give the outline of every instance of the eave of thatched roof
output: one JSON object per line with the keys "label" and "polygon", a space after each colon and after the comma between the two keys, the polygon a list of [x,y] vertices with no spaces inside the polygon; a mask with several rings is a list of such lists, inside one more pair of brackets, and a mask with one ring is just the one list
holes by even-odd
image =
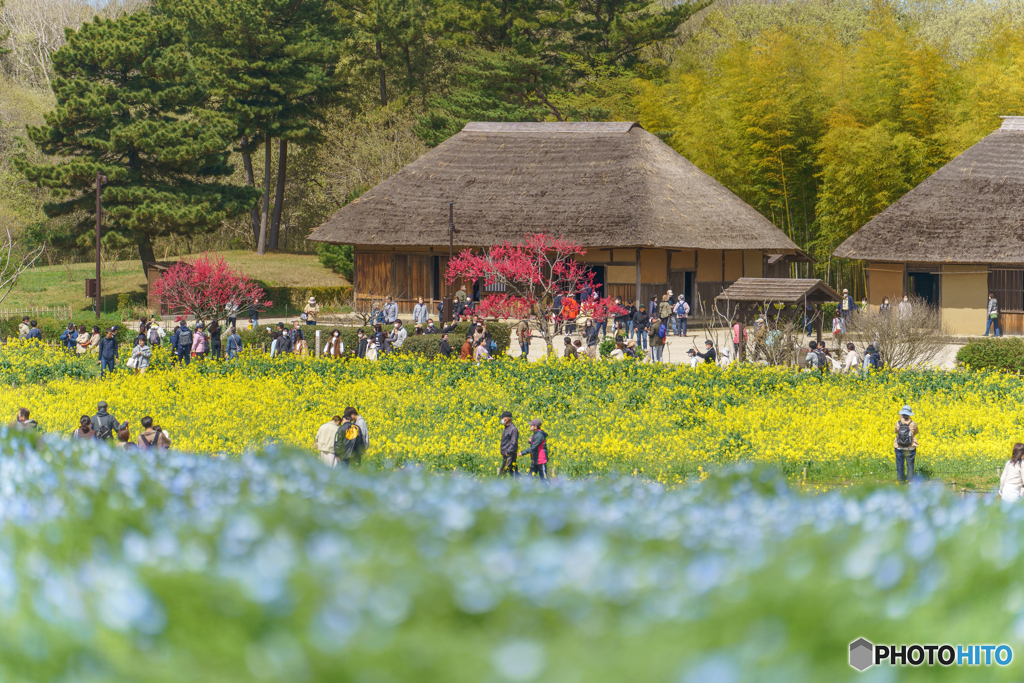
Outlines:
{"label": "eave of thatched roof", "polygon": [[309,237],[316,241],[373,246],[448,246],[448,202],[454,202],[457,247],[488,245],[538,232],[568,237],[589,248],[650,247],[686,249],[761,249],[779,253],[796,253],[799,249],[777,227],[727,189],[634,122],[617,123],[471,123],[457,134],[334,214]]}
{"label": "eave of thatched roof", "polygon": [[806,301],[817,303],[824,301],[840,301],[840,295],[820,279],[756,278],[740,278],[715,298],[735,302],[760,303],[781,303],[794,304]]}
{"label": "eave of thatched roof", "polygon": [[948,163],[874,218],[837,248],[834,253],[836,257],[878,261],[934,263],[985,263],[1024,264],[1024,117],[1005,117],[1003,126]]}

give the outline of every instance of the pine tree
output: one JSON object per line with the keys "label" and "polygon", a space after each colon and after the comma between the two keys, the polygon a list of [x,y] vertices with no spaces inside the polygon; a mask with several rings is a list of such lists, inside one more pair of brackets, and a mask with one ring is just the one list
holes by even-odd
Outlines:
{"label": "pine tree", "polygon": [[94,240],[95,212],[95,184],[98,171],[108,178],[102,190],[105,229],[104,244],[115,248],[137,245],[143,263],[155,260],[152,242],[158,237],[173,234],[188,236],[212,232],[226,219],[244,213],[255,199],[251,190],[222,182],[232,171],[226,151],[235,128],[229,119],[207,108],[208,95],[196,73],[194,62],[172,23],[143,11],[114,20],[97,19],[68,34],[68,43],[54,55],[52,86],[57,106],[45,116],[45,125],[27,128],[28,136],[44,154],[57,158],[53,164],[31,164],[23,156],[16,164],[29,180],[52,190],[55,201],[43,207],[49,217],[82,215],[58,247],[88,248]]}
{"label": "pine tree", "polygon": [[[289,141],[310,143],[319,140],[323,109],[345,95],[338,67],[342,57],[342,41],[346,32],[329,0],[157,0],[159,11],[183,23],[191,46],[205,64],[210,85],[221,103],[220,109],[234,120],[246,170],[247,181],[254,186],[251,151],[261,143],[265,149],[262,213],[252,226],[258,253],[265,253],[267,247],[276,248],[283,199]],[[269,223],[272,139],[279,139],[277,186],[273,223]]]}

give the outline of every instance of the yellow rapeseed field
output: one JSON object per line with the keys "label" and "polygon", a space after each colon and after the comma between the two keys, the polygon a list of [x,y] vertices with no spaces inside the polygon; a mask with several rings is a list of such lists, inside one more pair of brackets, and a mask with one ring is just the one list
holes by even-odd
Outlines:
{"label": "yellow rapeseed field", "polygon": [[560,475],[581,476],[614,472],[642,474],[669,484],[699,475],[697,470],[744,459],[774,465],[791,474],[809,466],[811,473],[845,478],[891,471],[893,428],[900,406],[910,403],[921,429],[918,471],[946,478],[992,474],[1024,432],[1019,412],[1024,386],[1017,377],[965,372],[887,372],[866,376],[819,376],[754,366],[688,368],[623,362],[554,361],[530,364],[507,358],[483,365],[406,357],[376,362],[246,356],[229,363],[201,362],[179,370],[160,352],[152,370],[140,377],[125,369],[103,380],[91,376],[91,361],[70,358],[59,350],[11,344],[0,353],[0,377],[16,385],[0,394],[0,414],[13,415],[18,407],[28,407],[43,429],[70,435],[82,415],[92,415],[97,401],[106,399],[114,416],[130,422],[134,437],[142,417],[149,414],[170,433],[175,448],[203,453],[235,455],[275,443],[311,450],[316,428],[349,405],[357,407],[372,430],[368,462],[388,468],[415,461],[433,469],[493,473],[498,464],[499,412],[511,409],[526,441],[528,419],[540,417],[549,436],[555,471]]}

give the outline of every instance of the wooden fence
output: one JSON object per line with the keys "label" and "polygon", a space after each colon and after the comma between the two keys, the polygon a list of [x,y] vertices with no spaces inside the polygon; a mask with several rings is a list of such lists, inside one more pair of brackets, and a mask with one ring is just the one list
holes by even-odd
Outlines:
{"label": "wooden fence", "polygon": [[71,306],[56,306],[54,307],[35,307],[16,309],[0,309],[0,319],[8,319],[15,318],[19,319],[25,316],[32,318],[45,317],[52,317],[58,319],[70,320],[72,317],[72,310]]}

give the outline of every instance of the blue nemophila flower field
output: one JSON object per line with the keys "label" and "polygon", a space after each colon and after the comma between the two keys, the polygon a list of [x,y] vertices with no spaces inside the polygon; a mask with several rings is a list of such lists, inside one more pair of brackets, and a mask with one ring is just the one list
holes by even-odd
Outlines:
{"label": "blue nemophila flower field", "polygon": [[43,681],[653,681],[717,683],[748,681],[927,680],[977,675],[986,680],[1016,680],[1019,664],[973,672],[962,669],[875,668],[862,675],[847,666],[847,645],[861,635],[876,643],[1008,643],[1024,658],[1024,508],[1003,509],[992,499],[953,497],[931,486],[800,495],[771,473],[746,468],[714,475],[699,484],[671,489],[635,478],[537,482],[434,475],[416,470],[367,474],[325,469],[309,454],[273,452],[226,459],[133,451],[0,431],[0,681]]}

